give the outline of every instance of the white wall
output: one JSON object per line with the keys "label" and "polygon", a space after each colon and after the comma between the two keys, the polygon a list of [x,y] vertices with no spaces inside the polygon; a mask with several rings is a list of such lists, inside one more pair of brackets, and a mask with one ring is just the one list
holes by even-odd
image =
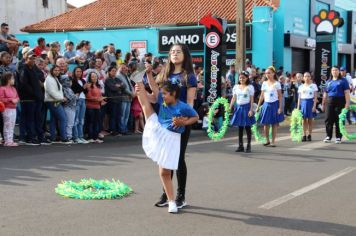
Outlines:
{"label": "white wall", "polygon": [[36,23],[43,20],[60,14],[66,12],[66,0],[48,0],[48,8],[43,8],[43,0],[0,0],[0,24],[4,22],[8,23],[10,28],[10,33],[15,34],[22,33],[20,29],[28,25]]}

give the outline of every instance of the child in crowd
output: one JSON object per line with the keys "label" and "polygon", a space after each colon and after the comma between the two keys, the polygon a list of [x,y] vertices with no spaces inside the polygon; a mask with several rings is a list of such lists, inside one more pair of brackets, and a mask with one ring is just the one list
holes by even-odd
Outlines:
{"label": "child in crowd", "polygon": [[4,145],[10,147],[18,146],[18,144],[13,141],[14,130],[16,118],[16,106],[19,101],[19,97],[16,90],[14,86],[15,79],[12,73],[6,72],[8,73],[4,73],[1,79],[0,96],[0,101],[4,103],[5,107],[3,114],[3,120],[4,124],[3,129],[5,142]]}

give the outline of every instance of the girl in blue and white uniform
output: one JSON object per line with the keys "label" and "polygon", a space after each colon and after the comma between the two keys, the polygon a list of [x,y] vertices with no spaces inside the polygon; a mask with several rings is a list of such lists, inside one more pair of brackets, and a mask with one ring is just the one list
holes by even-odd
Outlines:
{"label": "girl in blue and white uniform", "polygon": [[[231,125],[239,128],[239,145],[236,152],[242,152],[251,153],[251,138],[252,134],[251,130],[251,126],[256,123],[253,110],[254,92],[255,94],[254,87],[250,84],[249,77],[249,73],[246,71],[241,71],[238,84],[233,87],[233,96],[230,105],[230,110],[233,110],[235,108],[233,116],[231,120]],[[247,138],[247,146],[245,151],[243,144],[243,132],[244,128],[246,130]]]}
{"label": "girl in blue and white uniform", "polygon": [[[277,133],[278,124],[284,120],[284,114],[282,108],[282,101],[283,97],[282,96],[281,85],[278,81],[275,68],[271,66],[267,68],[265,73],[268,80],[263,83],[261,89],[261,94],[257,108],[258,112],[263,101],[264,101],[261,111],[260,119],[260,123],[264,126],[264,131],[267,142],[262,145],[266,146],[275,147],[275,140]],[[272,142],[270,142],[269,134],[270,126],[272,126]]]}
{"label": "girl in blue and white uniform", "polygon": [[304,84],[301,85],[298,89],[298,109],[300,109],[303,115],[303,136],[302,140],[303,142],[308,141],[312,141],[312,137],[311,136],[312,134],[313,120],[316,116],[316,110],[318,91],[317,85],[313,83],[310,72],[306,72],[305,74],[304,72]]}
{"label": "girl in blue and white uniform", "polygon": [[[146,122],[145,128],[143,134],[143,141],[142,146],[147,156],[159,165],[159,170],[160,176],[168,202],[168,212],[175,213],[178,211],[177,203],[174,199],[173,185],[171,175],[171,170],[177,170],[179,162],[181,149],[181,137],[185,130],[186,126],[191,125],[198,121],[199,117],[195,110],[189,105],[179,100],[181,89],[181,85],[176,81],[165,81],[162,85],[161,93],[160,94],[158,86],[155,82],[152,75],[152,65],[146,64],[147,69],[146,72],[152,93],[148,95],[141,80],[143,78],[137,79],[132,78],[136,84],[137,95],[145,116]],[[159,112],[157,115],[151,104],[157,101],[160,106]]]}

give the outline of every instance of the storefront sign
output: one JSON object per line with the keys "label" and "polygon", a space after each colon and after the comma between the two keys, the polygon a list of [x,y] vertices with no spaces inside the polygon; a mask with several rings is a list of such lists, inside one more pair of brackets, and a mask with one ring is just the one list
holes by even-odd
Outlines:
{"label": "storefront sign", "polygon": [[316,59],[315,78],[317,83],[319,84],[320,82],[321,76],[325,76],[329,77],[330,75],[330,70],[332,66],[332,43],[330,42],[319,42],[321,43],[317,43],[316,51],[315,53]]}
{"label": "storefront sign", "polygon": [[130,41],[130,51],[134,50],[132,49],[137,49],[139,52],[140,58],[143,58],[144,56],[147,52],[147,41]]}
{"label": "storefront sign", "polygon": [[[171,46],[176,43],[180,43],[185,44],[189,47],[190,51],[204,51],[204,28],[200,27],[194,28],[179,28],[163,30],[159,30],[159,52],[163,53],[168,52]],[[228,26],[225,35],[225,39],[227,50],[236,50],[236,26]],[[247,24],[246,29],[246,50],[252,50],[252,26]]]}
{"label": "storefront sign", "polygon": [[221,19],[213,17],[210,15],[203,17],[200,23],[206,25],[205,51],[205,82],[204,86],[205,96],[206,101],[210,104],[214,103],[217,98],[221,97],[221,80],[223,64],[223,57],[226,53],[224,49],[225,40],[223,40],[224,32],[223,26],[225,22]]}
{"label": "storefront sign", "polygon": [[314,16],[313,18],[313,22],[316,26],[315,30],[318,35],[324,35],[333,34],[336,32],[336,28],[341,27],[342,27],[344,23],[344,19],[340,16],[339,12],[333,10],[329,11],[328,11],[324,9],[319,12],[319,14]]}
{"label": "storefront sign", "polygon": [[305,41],[305,45],[306,47],[314,49],[316,46],[316,40],[311,38],[307,38]]}

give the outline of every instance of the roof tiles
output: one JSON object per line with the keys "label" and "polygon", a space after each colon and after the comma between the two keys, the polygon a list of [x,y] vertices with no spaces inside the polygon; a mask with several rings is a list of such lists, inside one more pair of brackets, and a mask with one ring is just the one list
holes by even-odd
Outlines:
{"label": "roof tiles", "polygon": [[[136,27],[160,25],[192,25],[197,24],[200,18],[209,13],[226,19],[230,22],[235,21],[236,17],[236,0],[143,0],[99,0],[90,4],[40,22],[25,27],[21,30],[25,32],[42,32],[65,31],[77,31],[99,29],[129,28]],[[271,6],[270,0],[246,0],[246,20],[252,20],[252,10],[253,6]]]}

